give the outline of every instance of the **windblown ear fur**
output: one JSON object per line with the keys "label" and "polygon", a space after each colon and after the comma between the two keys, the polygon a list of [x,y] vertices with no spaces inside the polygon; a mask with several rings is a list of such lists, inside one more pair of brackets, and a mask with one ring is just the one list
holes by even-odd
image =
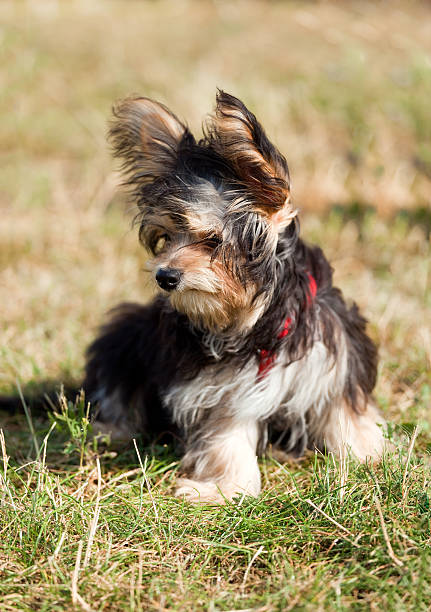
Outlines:
{"label": "windblown ear fur", "polygon": [[256,206],[263,214],[272,215],[285,209],[287,217],[293,212],[289,205],[290,191],[290,183],[288,167],[285,159],[277,149],[272,145],[254,114],[250,112],[240,100],[231,95],[219,90],[217,96],[216,103],[215,119],[210,127],[211,137],[220,154],[230,162],[239,178],[253,194],[256,200]]}
{"label": "windblown ear fur", "polygon": [[175,168],[179,147],[184,139],[194,139],[191,134],[183,123],[163,105],[148,98],[128,98],[118,103],[113,109],[114,118],[111,123],[109,134],[109,139],[113,147],[114,155],[123,160],[123,170],[127,176],[129,184],[136,185],[149,183]]}

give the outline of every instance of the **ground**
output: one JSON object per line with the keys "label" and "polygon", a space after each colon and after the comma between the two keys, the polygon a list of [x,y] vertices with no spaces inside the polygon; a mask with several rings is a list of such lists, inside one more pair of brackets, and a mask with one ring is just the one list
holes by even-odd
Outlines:
{"label": "ground", "polygon": [[430,569],[431,393],[431,144],[431,11],[425,2],[328,3],[251,1],[105,2],[4,2],[0,6],[1,97],[0,250],[1,315],[0,320],[0,394],[35,393],[49,383],[80,385],[84,351],[108,309],[123,300],[147,300],[153,292],[144,270],[145,255],[130,224],[134,214],[118,187],[119,179],[104,140],[112,101],[135,91],[162,100],[199,132],[202,117],[213,108],[216,85],[244,99],[288,158],[304,238],[321,244],[335,269],[335,280],[347,297],[357,300],[370,322],[370,333],[380,346],[380,365],[375,397],[388,422],[397,449],[378,468],[311,454],[299,463],[281,464],[272,456],[262,460],[263,492],[258,500],[246,498],[219,508],[191,506],[170,496],[178,464],[171,448],[162,446],[115,448],[91,441],[84,401],[54,406],[50,419],[0,414],[2,460],[0,464],[0,602],[2,609],[168,610],[428,610],[431,605]]}

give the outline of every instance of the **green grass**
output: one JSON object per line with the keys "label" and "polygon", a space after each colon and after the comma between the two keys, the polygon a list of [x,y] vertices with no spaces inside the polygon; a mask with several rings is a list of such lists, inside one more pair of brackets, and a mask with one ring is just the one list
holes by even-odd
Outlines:
{"label": "green grass", "polygon": [[300,463],[281,465],[269,457],[261,461],[264,489],[259,499],[241,498],[222,507],[196,506],[170,497],[178,461],[165,446],[144,449],[140,444],[116,452],[86,439],[85,402],[64,406],[49,428],[37,432],[38,459],[25,461],[34,451],[34,442],[23,427],[8,436],[21,449],[19,462],[3,454],[2,479],[1,549],[2,567],[0,587],[4,609],[68,609],[73,601],[84,609],[117,610],[179,609],[336,610],[353,609],[428,610],[431,599],[429,569],[431,560],[430,533],[429,459],[420,442],[416,451],[402,432],[394,433],[398,451],[384,459],[382,466],[358,465],[354,461],[339,463],[332,458],[311,454]]}
{"label": "green grass", "polygon": [[48,387],[81,383],[85,348],[108,309],[123,300],[147,300],[153,292],[143,271],[145,259],[117,188],[119,180],[105,142],[106,123],[113,100],[135,91],[164,101],[197,132],[202,118],[213,107],[216,84],[245,99],[288,158],[304,237],[321,245],[335,268],[335,281],[347,298],[354,298],[370,321],[370,333],[380,346],[379,380],[374,395],[389,424],[397,450],[378,467],[339,464],[329,457],[309,455],[302,462],[280,465],[270,456],[260,461],[264,488],[258,500],[246,498],[220,508],[191,506],[172,497],[178,461],[170,447],[137,445],[142,466],[134,446],[117,448],[92,439],[84,402],[55,407],[56,416],[46,419],[0,414],[4,443],[0,465],[0,608],[6,610],[140,610],[426,610],[430,609],[431,383],[430,101],[431,91],[429,8],[425,3],[401,1],[389,11],[387,3],[220,2],[200,1],[10,2],[0,2],[0,75],[2,86],[0,101],[0,282],[2,302],[0,321],[0,393],[36,395]]}

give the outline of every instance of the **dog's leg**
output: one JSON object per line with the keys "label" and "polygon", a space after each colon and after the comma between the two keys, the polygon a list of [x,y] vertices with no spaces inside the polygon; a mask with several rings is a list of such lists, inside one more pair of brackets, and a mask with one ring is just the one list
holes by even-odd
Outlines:
{"label": "dog's leg", "polygon": [[205,432],[194,436],[182,462],[182,469],[191,477],[179,479],[177,483],[176,495],[185,497],[192,502],[224,503],[225,499],[231,499],[237,495],[245,494],[255,496],[260,493],[260,474],[257,461],[256,451],[259,432],[257,422],[239,422],[226,419],[214,426],[208,423]]}
{"label": "dog's leg", "polygon": [[364,463],[367,459],[379,460],[385,448],[384,429],[384,421],[371,401],[367,403],[365,408],[359,412],[355,412],[345,400],[341,400],[331,407],[327,420],[318,436],[324,448],[340,457],[344,456],[350,452],[360,461]]}

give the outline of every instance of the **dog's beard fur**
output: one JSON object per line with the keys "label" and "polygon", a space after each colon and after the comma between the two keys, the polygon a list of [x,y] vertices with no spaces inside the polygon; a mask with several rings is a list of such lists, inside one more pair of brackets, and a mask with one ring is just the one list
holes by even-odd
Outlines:
{"label": "dog's beard fur", "polygon": [[[183,467],[188,477],[179,484],[177,493],[195,499],[219,501],[243,491],[257,496],[261,484],[255,454],[273,440],[297,456],[316,445],[341,455],[350,450],[360,459],[381,456],[383,445],[380,419],[370,399],[376,376],[376,349],[365,333],[365,322],[355,305],[347,309],[340,292],[332,286],[332,271],[320,249],[307,247],[299,238],[299,227],[290,198],[290,181],[286,160],[270,142],[254,115],[237,99],[219,91],[215,116],[207,125],[202,139],[197,143],[187,128],[165,107],[145,98],[129,99],[117,105],[110,135],[115,154],[120,157],[139,212],[140,239],[153,256],[147,267],[163,293],[150,306],[123,305],[89,349],[85,386],[91,399],[99,403],[99,419],[114,422],[117,430],[127,428],[155,436],[169,429],[184,440]],[[264,354],[273,358],[263,376],[258,365]],[[288,334],[279,334],[286,320],[290,320]],[[310,277],[317,285],[317,296],[310,288]]]}
{"label": "dog's beard fur", "polygon": [[181,281],[176,289],[166,294],[174,309],[186,315],[191,322],[196,328],[216,334],[229,335],[244,333],[252,328],[261,314],[268,299],[264,300],[263,295],[257,296],[257,284],[244,284],[234,277],[232,273],[224,267],[219,258],[211,253],[207,248],[192,244],[173,249],[149,262],[149,267],[154,277],[159,267],[174,268],[180,270],[182,275]]}
{"label": "dog's beard fur", "polygon": [[196,290],[187,290],[183,292],[179,291],[172,295],[170,300],[173,307],[178,311],[185,314],[189,319],[195,328],[206,331],[224,338],[231,337],[237,334],[246,333],[255,323],[264,308],[264,304],[251,304],[252,300],[245,290],[241,290],[241,294],[232,296],[209,293]]}

